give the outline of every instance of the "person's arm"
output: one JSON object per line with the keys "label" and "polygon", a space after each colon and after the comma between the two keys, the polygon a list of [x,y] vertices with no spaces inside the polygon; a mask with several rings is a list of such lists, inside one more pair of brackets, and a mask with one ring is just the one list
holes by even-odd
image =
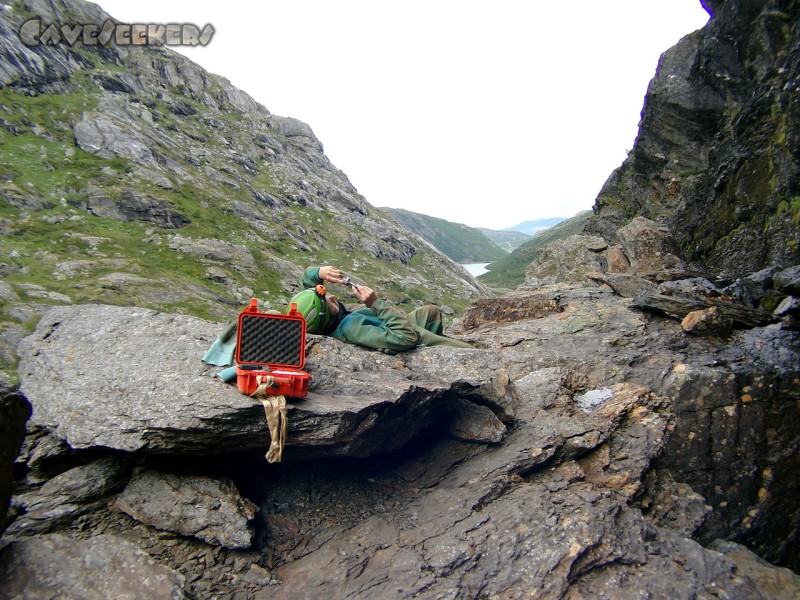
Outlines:
{"label": "person's arm", "polygon": [[301,285],[305,288],[312,288],[319,284],[323,284],[327,282],[340,284],[344,282],[344,273],[338,268],[331,266],[314,266],[306,269],[301,280]]}
{"label": "person's arm", "polygon": [[319,277],[319,271],[320,267],[308,267],[304,272],[301,281],[301,285],[304,289],[313,288],[317,285],[322,283],[322,281]]}
{"label": "person's arm", "polygon": [[377,297],[376,293],[370,287],[359,285],[353,289],[354,295],[363,303],[378,317],[385,327],[380,327],[362,323],[360,319],[353,319],[343,325],[342,334],[346,341],[370,348],[400,351],[408,350],[415,347],[419,341],[419,335],[407,315]]}

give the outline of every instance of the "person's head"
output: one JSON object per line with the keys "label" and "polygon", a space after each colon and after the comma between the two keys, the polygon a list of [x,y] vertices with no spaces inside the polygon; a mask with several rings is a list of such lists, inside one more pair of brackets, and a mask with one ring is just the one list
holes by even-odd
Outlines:
{"label": "person's head", "polygon": [[335,328],[346,313],[345,307],[336,299],[335,295],[329,294],[313,289],[307,289],[300,292],[291,299],[290,304],[296,304],[298,312],[302,313],[306,321],[306,332],[313,334],[327,334]]}

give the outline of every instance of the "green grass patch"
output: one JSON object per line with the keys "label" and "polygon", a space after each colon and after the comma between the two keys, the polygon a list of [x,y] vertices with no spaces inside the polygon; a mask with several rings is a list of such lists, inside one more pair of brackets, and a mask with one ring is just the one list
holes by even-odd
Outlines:
{"label": "green grass patch", "polygon": [[704,174],[707,169],[698,167],[697,168],[687,169],[679,173],[679,177],[684,178]]}
{"label": "green grass patch", "polygon": [[280,197],[282,194],[278,189],[276,181],[268,169],[262,169],[253,179],[254,187],[257,189],[264,189],[274,196]]}
{"label": "green grass patch", "polygon": [[117,172],[125,173],[130,169],[126,160],[119,158],[107,159],[86,152],[79,148],[56,141],[50,141],[33,134],[24,134],[17,136],[6,136],[0,144],[0,176],[3,180],[12,182],[24,191],[34,192],[44,198],[70,197],[76,195],[76,191],[85,187],[88,182],[103,177],[102,170],[107,166]]}
{"label": "green grass patch", "polygon": [[61,141],[72,140],[72,127],[66,124],[79,120],[76,118],[84,112],[94,110],[97,105],[97,98],[83,93],[27,95],[20,94],[7,87],[0,89],[0,104],[9,110],[2,111],[2,116],[7,122],[23,129],[30,127],[29,123],[34,123]]}
{"label": "green grass patch", "polygon": [[795,196],[779,202],[777,206],[777,215],[788,214],[790,217],[794,225],[800,225],[800,196]]}

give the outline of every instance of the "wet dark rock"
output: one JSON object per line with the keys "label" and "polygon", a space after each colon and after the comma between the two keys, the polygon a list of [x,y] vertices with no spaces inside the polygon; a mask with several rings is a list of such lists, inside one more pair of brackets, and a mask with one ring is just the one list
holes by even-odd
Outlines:
{"label": "wet dark rock", "polygon": [[708,514],[713,510],[711,506],[707,505],[703,496],[694,491],[691,486],[684,483],[676,483],[669,472],[652,471],[649,475],[647,491],[639,501],[647,517],[660,527],[670,529],[688,537],[692,536],[704,522]]}
{"label": "wet dark rock", "polygon": [[782,270],[780,267],[769,267],[736,280],[728,285],[722,290],[724,295],[732,297],[736,300],[752,308],[761,308],[772,311],[785,298],[785,294],[775,289],[773,280],[774,276]]}
{"label": "wet dark rock", "polygon": [[727,541],[717,540],[711,543],[710,548],[723,554],[735,562],[738,573],[752,581],[763,596],[775,600],[790,600],[795,597],[797,587],[800,582],[800,577],[795,573],[787,569],[776,569],[742,545]]}
{"label": "wet dark rock", "polygon": [[26,423],[31,414],[31,408],[29,404],[24,398],[8,387],[0,391],[0,537],[6,526],[6,515],[11,498],[14,482],[13,464],[19,453],[24,440]]}

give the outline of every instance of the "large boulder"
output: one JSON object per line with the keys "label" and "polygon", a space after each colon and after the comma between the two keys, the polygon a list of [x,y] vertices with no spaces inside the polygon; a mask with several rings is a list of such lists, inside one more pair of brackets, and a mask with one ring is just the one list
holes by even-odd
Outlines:
{"label": "large boulder", "polygon": [[115,501],[115,507],[138,521],[159,529],[196,537],[209,544],[231,548],[250,548],[253,543],[253,521],[257,507],[240,496],[232,481],[212,479],[208,477],[184,476],[149,470],[137,474]]}
{"label": "large boulder", "polygon": [[526,285],[545,285],[557,283],[587,283],[586,274],[606,270],[606,262],[604,252],[609,246],[602,238],[596,236],[574,235],[567,238],[554,241],[538,250],[536,259],[526,268]]}
{"label": "large boulder", "polygon": [[588,235],[574,235],[551,242],[538,250],[535,260],[527,267],[525,286],[532,287],[560,283],[605,283],[623,297],[632,297],[646,290],[655,289],[655,283],[687,277],[690,273],[684,261],[678,257],[674,239],[667,227],[644,217],[637,217],[615,232],[620,244],[610,245],[601,237]]}
{"label": "large boulder", "polygon": [[644,217],[636,217],[616,232],[622,246],[622,251],[629,262],[631,271],[638,274],[677,269],[683,267],[682,261],[676,256],[677,250],[672,236],[667,227]]}
{"label": "large boulder", "polygon": [[[19,345],[21,389],[33,406],[32,424],[49,429],[75,449],[101,447],[131,452],[195,456],[268,448],[269,433],[262,405],[214,376],[220,368],[211,368],[200,360],[222,330],[223,325],[185,316],[165,314],[145,309],[95,305],[54,308],[41,318],[35,332]],[[478,373],[458,360],[441,369],[435,356],[430,356],[424,371],[412,377],[402,358],[371,352],[327,338],[311,338],[307,366],[313,375],[306,399],[290,399],[286,459],[313,456],[371,456],[395,450],[419,433],[420,426],[434,421],[450,408],[448,400],[456,390],[476,388],[490,381],[496,368],[492,353],[479,350],[452,351],[458,356],[473,355],[473,364],[483,365]],[[442,353],[432,348],[429,354]]]}

